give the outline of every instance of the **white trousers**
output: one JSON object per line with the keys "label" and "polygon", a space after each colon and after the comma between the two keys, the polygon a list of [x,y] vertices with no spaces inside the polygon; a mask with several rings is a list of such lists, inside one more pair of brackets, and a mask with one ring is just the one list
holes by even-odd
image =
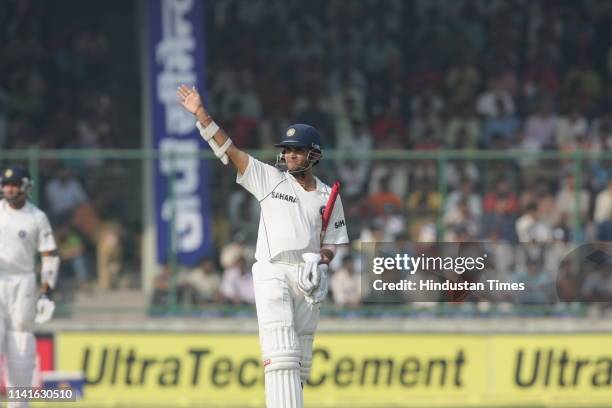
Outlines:
{"label": "white trousers", "polygon": [[[4,355],[6,363],[6,378],[8,387],[31,387],[33,371],[35,366],[36,354],[36,345],[33,333],[34,321],[36,310],[36,303],[38,298],[36,288],[36,274],[5,274],[0,271],[0,353]],[[8,404],[8,408],[27,407],[27,402],[13,402]]]}
{"label": "white trousers", "polygon": [[258,262],[253,265],[253,274],[260,343],[264,364],[267,408],[303,408],[302,388],[309,376],[312,357],[313,336],[319,320],[319,305],[309,305],[297,288],[297,264]]}

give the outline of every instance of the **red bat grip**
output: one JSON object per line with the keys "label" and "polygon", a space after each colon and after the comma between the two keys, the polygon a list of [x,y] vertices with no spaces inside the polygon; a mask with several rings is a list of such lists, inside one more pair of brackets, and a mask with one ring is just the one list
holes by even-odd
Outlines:
{"label": "red bat grip", "polygon": [[329,223],[335,202],[339,193],[340,187],[340,182],[336,181],[333,185],[322,216],[322,232],[325,232]]}

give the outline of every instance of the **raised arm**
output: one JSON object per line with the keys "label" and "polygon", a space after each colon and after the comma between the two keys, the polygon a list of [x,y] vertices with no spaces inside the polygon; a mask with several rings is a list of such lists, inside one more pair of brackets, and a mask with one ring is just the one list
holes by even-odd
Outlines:
{"label": "raised arm", "polygon": [[[181,85],[177,90],[177,94],[182,105],[186,110],[193,114],[203,127],[206,127],[213,123],[213,119],[203,105],[199,94],[195,87],[190,88],[185,85]],[[243,174],[248,164],[249,157],[246,153],[239,149],[232,143],[226,152],[227,155],[239,173]],[[227,134],[220,128],[213,136],[214,140],[218,146],[222,146],[229,138]]]}

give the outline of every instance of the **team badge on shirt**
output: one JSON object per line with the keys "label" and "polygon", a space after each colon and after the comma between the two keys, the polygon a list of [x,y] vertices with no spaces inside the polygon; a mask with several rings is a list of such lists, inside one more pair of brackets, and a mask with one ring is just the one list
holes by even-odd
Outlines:
{"label": "team badge on shirt", "polygon": [[25,238],[27,234],[26,235],[26,231],[22,230],[21,229],[18,233],[18,236],[22,239],[24,239]]}

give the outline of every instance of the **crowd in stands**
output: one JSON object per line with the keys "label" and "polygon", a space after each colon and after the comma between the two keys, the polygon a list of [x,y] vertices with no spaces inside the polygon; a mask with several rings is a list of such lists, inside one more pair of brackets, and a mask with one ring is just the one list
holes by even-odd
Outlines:
{"label": "crowd in stands", "polygon": [[[132,1],[109,4],[74,1],[50,2],[38,0],[8,0],[0,2],[0,145],[0,152],[28,148],[56,149],[115,148],[140,147],[140,91],[137,43],[124,40],[134,37],[135,5]],[[55,230],[62,262],[62,287],[87,289],[95,286],[104,289],[120,286],[119,275],[121,269],[133,268],[138,262],[129,239],[141,233],[139,214],[141,198],[134,193],[126,202],[127,191],[139,182],[132,170],[140,164],[84,158],[69,160],[39,160],[34,188],[41,207],[47,212]],[[137,279],[130,275],[122,285],[127,286]],[[131,260],[123,259],[126,253],[131,255]],[[11,161],[5,160],[0,163],[3,167]]]}
{"label": "crowd in stands", "polygon": [[[596,155],[612,151],[612,2],[583,0],[368,0],[348,2],[339,0],[225,0],[205,2],[208,106],[214,118],[242,149],[270,149],[289,124],[299,122],[315,125],[323,136],[324,159],[316,169],[325,181],[339,180],[352,241],[469,241],[563,243],[612,240],[612,157]],[[120,40],[121,30],[109,30],[109,23],[64,18],[42,19],[54,8],[44,1],[15,1],[0,4],[0,150],[24,147],[139,147],[139,130],[138,97],[137,53]],[[257,203],[234,183],[232,171],[215,170],[214,235],[218,256],[205,259],[196,269],[182,268],[179,280],[181,300],[196,304],[211,302],[252,303],[252,294],[246,289],[258,221]],[[93,229],[105,224],[109,235],[91,234],[71,223],[60,233],[77,277],[91,276],[92,263],[79,260],[79,253],[107,254],[107,277],[115,276],[122,256],[119,243],[127,234],[106,209],[120,201],[85,175],[101,164],[84,160],[77,163],[43,163],[47,205],[55,215],[85,207],[101,216]],[[358,305],[364,300],[354,294],[359,282],[357,251],[353,248],[336,257],[330,297],[338,305]],[[583,152],[578,166],[572,157],[543,159],[528,155],[493,160],[449,159],[442,165],[425,154],[444,149],[455,151],[517,150],[536,153]],[[381,150],[423,152],[423,158],[370,160],[371,153]],[[168,268],[157,278],[155,303],[164,303],[170,278]],[[227,246],[237,246],[245,252],[224,263],[221,258]],[[65,167],[71,169],[72,184],[63,185],[65,195],[50,183],[61,183]],[[530,273],[528,261],[515,274]],[[335,158],[324,157],[331,149],[342,153]],[[116,164],[116,174],[125,174],[124,164]]]}
{"label": "crowd in stands", "polygon": [[[515,277],[532,275],[552,285],[562,257],[575,242],[612,240],[612,158],[588,155],[612,151],[612,6],[606,2],[586,1],[424,1],[297,2],[291,1],[273,3],[228,1],[209,7],[208,51],[214,56],[208,70],[209,102],[213,114],[240,147],[268,149],[289,123],[303,122],[315,125],[324,137],[324,148],[340,150],[342,158],[324,160],[317,170],[325,180],[339,179],[343,184],[343,205],[348,216],[351,239],[359,241],[461,241],[480,240],[504,243],[550,243],[566,249],[548,251],[557,258],[506,266]],[[372,152],[382,149],[419,151],[476,149],[551,153],[582,151],[585,157],[577,168],[572,159],[535,159],[526,155],[504,160],[448,160],[442,168],[435,160],[366,160]],[[359,286],[359,273],[355,273],[356,251],[337,257],[331,289],[332,299],[338,305],[362,304],[363,298],[352,289]],[[230,194],[229,231],[253,244],[256,230],[257,206],[238,186]],[[546,302],[547,291],[538,291],[533,297]],[[231,185],[230,176],[220,183]]]}

